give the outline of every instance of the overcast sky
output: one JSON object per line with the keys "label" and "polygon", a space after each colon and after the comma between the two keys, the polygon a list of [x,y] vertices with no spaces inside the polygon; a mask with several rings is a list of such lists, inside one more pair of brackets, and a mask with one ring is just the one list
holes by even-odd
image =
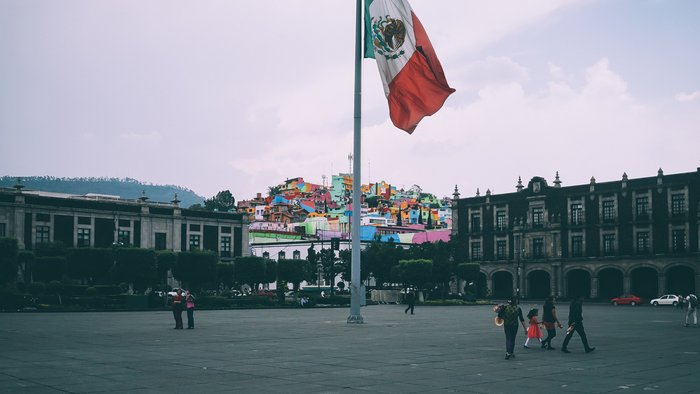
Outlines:
{"label": "overcast sky", "polygon": [[[207,197],[229,188],[238,200],[249,198],[288,178],[297,177],[321,184],[323,175],[348,171],[348,154],[352,151],[354,24],[354,0],[189,1],[179,0],[0,0],[0,175],[110,176],[181,185]],[[594,175],[598,182],[619,180],[625,171],[631,178],[654,176],[660,166],[667,173],[695,171],[700,164],[700,22],[700,0],[551,0],[525,1],[411,0],[413,8],[427,30],[451,86],[457,90],[436,115],[425,119],[411,136],[393,127],[388,118],[388,108],[374,60],[364,60],[362,182],[385,180],[405,189],[415,184],[440,196],[451,195],[456,183],[463,196],[473,196],[477,188],[502,193],[514,191],[518,177],[544,176],[551,184],[558,170],[564,186],[585,183]]]}

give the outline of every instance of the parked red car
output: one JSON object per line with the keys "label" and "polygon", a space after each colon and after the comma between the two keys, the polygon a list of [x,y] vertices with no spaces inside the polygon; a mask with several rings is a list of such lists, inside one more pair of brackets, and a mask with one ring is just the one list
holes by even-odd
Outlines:
{"label": "parked red car", "polygon": [[614,305],[623,305],[628,304],[634,306],[641,303],[641,298],[637,296],[633,295],[629,294],[631,295],[623,295],[619,297],[613,298],[611,299],[611,303]]}

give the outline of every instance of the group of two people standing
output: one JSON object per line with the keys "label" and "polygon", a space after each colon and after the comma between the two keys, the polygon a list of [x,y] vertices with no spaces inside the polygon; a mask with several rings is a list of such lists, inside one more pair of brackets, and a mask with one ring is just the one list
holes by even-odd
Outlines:
{"label": "group of two people standing", "polygon": [[175,295],[173,297],[172,304],[172,308],[175,321],[175,329],[183,329],[183,324],[182,315],[183,309],[187,309],[188,329],[194,329],[194,318],[195,298],[188,289],[183,296],[182,289],[178,288]]}
{"label": "group of two people standing", "polygon": [[[528,335],[528,339],[525,343],[524,347],[528,347],[527,345],[530,338],[541,337],[538,325],[536,310],[531,311],[528,315],[530,322],[530,330],[526,327],[521,308],[518,305],[516,297],[512,297],[507,306],[501,309],[498,316],[504,320],[504,328],[506,339],[506,360],[515,357],[514,353],[515,341],[518,329],[519,322]],[[586,354],[594,351],[596,347],[590,347],[587,338],[583,324],[582,309],[583,298],[580,297],[573,300],[570,305],[567,334],[562,345],[561,351],[565,353],[570,353],[567,347],[574,332],[577,332],[581,338]],[[554,297],[551,296],[547,298],[543,307],[543,323],[548,335],[546,339],[542,342],[541,347],[552,351],[554,348],[551,343],[552,339],[556,336],[556,327],[562,328],[557,316],[554,304]]]}

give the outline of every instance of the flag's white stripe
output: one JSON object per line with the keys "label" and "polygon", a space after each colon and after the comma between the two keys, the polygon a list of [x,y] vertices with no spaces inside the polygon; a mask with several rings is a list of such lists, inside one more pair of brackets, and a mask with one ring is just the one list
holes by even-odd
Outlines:
{"label": "flag's white stripe", "polygon": [[368,9],[373,22],[375,17],[380,17],[384,18],[388,15],[389,17],[403,21],[406,31],[406,36],[403,45],[399,50],[403,50],[405,53],[398,58],[388,60],[375,49],[375,56],[383,84],[386,96],[389,97],[389,85],[395,77],[408,62],[416,49],[416,41],[413,26],[412,10],[410,6],[406,1],[400,0],[374,0]]}

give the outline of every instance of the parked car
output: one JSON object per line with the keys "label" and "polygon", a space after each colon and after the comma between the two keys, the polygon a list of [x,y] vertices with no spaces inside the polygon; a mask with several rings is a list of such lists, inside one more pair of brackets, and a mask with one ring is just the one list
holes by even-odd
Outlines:
{"label": "parked car", "polygon": [[641,298],[637,296],[630,294],[628,295],[624,295],[617,297],[611,299],[611,303],[614,305],[624,305],[628,304],[634,306],[641,303]]}
{"label": "parked car", "polygon": [[671,305],[675,307],[679,304],[679,297],[676,295],[668,294],[670,295],[664,295],[658,298],[653,299],[649,302],[654,306],[665,305]]}

